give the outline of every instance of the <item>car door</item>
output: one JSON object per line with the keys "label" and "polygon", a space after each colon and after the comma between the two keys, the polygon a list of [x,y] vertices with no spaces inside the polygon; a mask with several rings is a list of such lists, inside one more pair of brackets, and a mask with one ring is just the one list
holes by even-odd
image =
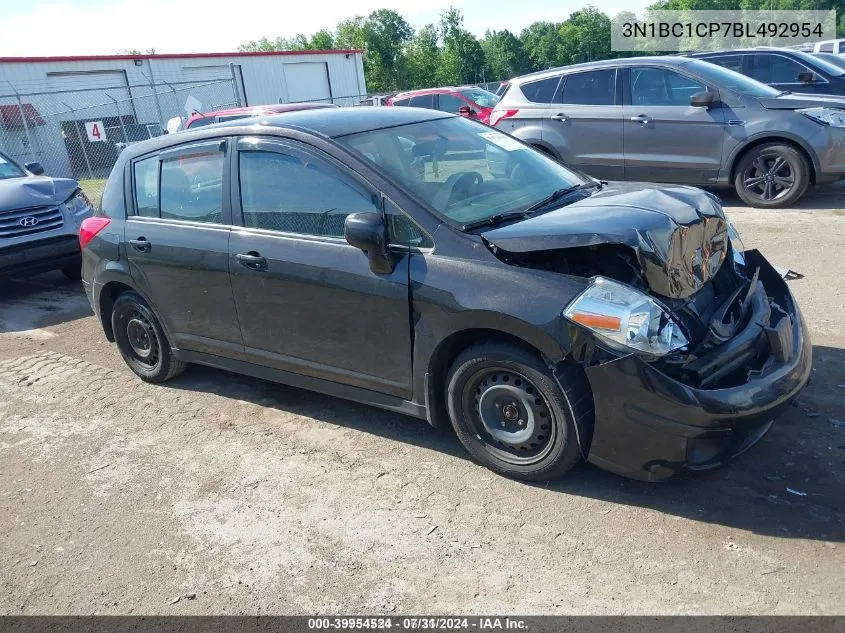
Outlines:
{"label": "car door", "polygon": [[555,93],[551,107],[543,122],[542,138],[554,147],[565,163],[599,179],[622,179],[624,174],[622,110],[621,96],[617,100],[617,69],[611,68],[592,70],[564,75]]}
{"label": "car door", "polygon": [[723,108],[717,103],[709,108],[690,106],[690,96],[708,89],[704,84],[674,70],[658,67],[630,67],[626,82],[626,97],[623,112],[625,179],[631,180],[704,184],[716,178],[720,169],[724,136],[726,131]]}
{"label": "car door", "polygon": [[[780,90],[801,93],[830,94],[830,85],[826,79],[813,69],[787,56],[769,53],[755,53],[751,58],[750,76],[757,80],[770,85]],[[815,79],[811,82],[803,82],[799,80],[799,75],[803,73],[813,73]]]}
{"label": "car door", "polygon": [[132,165],[134,193],[132,211],[124,225],[125,247],[132,277],[138,288],[152,303],[176,347],[215,354],[241,354],[242,344],[229,277],[228,249],[231,213],[226,171],[228,139],[179,146],[135,161]]}
{"label": "car door", "polygon": [[408,398],[411,394],[411,345],[408,285],[408,252],[398,253],[394,270],[388,275],[371,272],[366,255],[343,240],[345,216],[357,212],[380,212],[380,195],[330,157],[295,141],[240,139],[237,158],[237,189],[233,200],[241,226],[233,229],[230,244],[230,270],[237,311],[247,355],[254,362],[278,369]]}

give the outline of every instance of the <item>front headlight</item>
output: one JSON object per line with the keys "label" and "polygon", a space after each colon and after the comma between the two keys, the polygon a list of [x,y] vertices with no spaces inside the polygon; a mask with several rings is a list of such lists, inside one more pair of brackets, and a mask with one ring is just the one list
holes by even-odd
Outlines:
{"label": "front headlight", "polygon": [[77,215],[92,211],[92,204],[82,190],[77,190],[74,194],[63,203],[69,213]]}
{"label": "front headlight", "polygon": [[642,352],[657,356],[662,356],[689,343],[677,325],[661,307],[645,294],[627,285],[602,277],[593,277],[590,286],[571,302],[563,314],[566,318],[589,329],[600,339],[613,348]]}
{"label": "front headlight", "polygon": [[837,127],[845,127],[845,110],[835,108],[821,107],[798,109],[797,112],[821,124]]}

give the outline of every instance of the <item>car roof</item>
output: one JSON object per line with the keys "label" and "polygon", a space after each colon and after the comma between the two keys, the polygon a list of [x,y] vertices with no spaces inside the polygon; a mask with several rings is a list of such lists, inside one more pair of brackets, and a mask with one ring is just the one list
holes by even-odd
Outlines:
{"label": "car roof", "polygon": [[621,66],[630,66],[634,65],[643,66],[661,65],[680,66],[691,61],[688,57],[672,55],[657,56],[622,58],[610,59],[558,67],[517,77],[510,80],[511,84],[518,86],[529,82],[557,76],[564,73]]}
{"label": "car roof", "polygon": [[203,113],[194,112],[189,119],[196,119],[230,115],[247,114],[252,114],[257,116],[262,114],[279,113],[310,109],[331,108],[338,107],[332,104],[301,102],[296,103],[289,103],[239,107],[233,108],[216,110]]}
{"label": "car roof", "polygon": [[165,135],[130,145],[120,155],[128,160],[143,154],[190,142],[217,138],[231,134],[249,135],[259,134],[273,128],[297,130],[331,138],[335,138],[362,132],[440,119],[454,118],[458,115],[428,109],[407,107],[398,108],[376,107],[338,107],[302,110],[230,121]]}
{"label": "car roof", "polygon": [[431,88],[405,91],[396,94],[391,98],[396,99],[406,98],[416,96],[422,96],[432,94],[440,94],[442,93],[457,92],[459,87],[446,86],[448,87]]}
{"label": "car roof", "polygon": [[779,47],[752,47],[733,49],[722,49],[710,51],[694,51],[686,55],[694,58],[709,55],[749,54],[752,53],[772,53],[793,54],[803,52],[791,49],[786,49]]}

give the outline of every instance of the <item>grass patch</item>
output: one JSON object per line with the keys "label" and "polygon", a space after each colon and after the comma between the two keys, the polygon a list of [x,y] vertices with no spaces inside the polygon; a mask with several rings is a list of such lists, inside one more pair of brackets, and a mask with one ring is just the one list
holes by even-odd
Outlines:
{"label": "grass patch", "polygon": [[106,184],[106,178],[100,178],[98,179],[81,179],[78,181],[81,188],[95,206],[99,206],[103,191]]}

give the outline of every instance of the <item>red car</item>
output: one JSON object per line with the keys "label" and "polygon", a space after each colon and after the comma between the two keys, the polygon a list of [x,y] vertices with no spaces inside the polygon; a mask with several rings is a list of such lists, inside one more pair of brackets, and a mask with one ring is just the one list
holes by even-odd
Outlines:
{"label": "red car", "polygon": [[211,124],[244,118],[282,113],[294,111],[338,107],[332,104],[318,103],[286,103],[284,104],[277,104],[243,107],[215,111],[202,114],[197,112],[191,115],[184,124],[184,129],[189,129]]}
{"label": "red car", "polygon": [[477,119],[486,124],[489,123],[489,118],[494,106],[499,102],[499,97],[490,92],[475,86],[465,86],[463,87],[449,87],[408,91],[395,95],[387,101],[387,106],[402,106],[419,107],[460,114],[469,118]]}

